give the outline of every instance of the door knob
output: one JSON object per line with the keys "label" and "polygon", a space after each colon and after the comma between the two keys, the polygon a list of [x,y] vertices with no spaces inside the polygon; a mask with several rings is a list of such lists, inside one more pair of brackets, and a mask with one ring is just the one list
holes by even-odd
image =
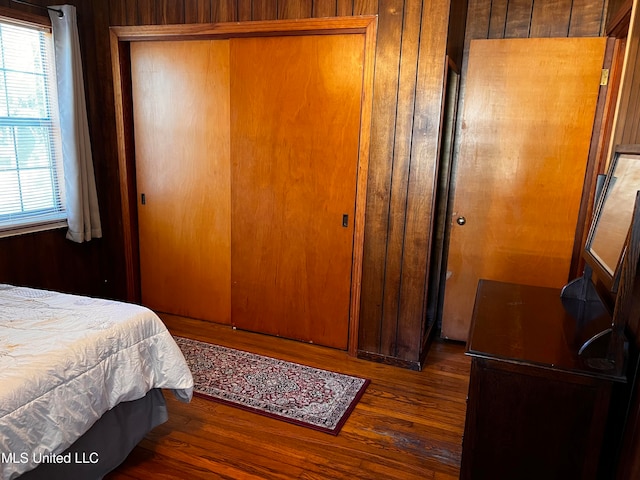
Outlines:
{"label": "door knob", "polygon": [[458,225],[460,225],[461,226],[466,224],[466,218],[463,216],[459,216],[456,221]]}

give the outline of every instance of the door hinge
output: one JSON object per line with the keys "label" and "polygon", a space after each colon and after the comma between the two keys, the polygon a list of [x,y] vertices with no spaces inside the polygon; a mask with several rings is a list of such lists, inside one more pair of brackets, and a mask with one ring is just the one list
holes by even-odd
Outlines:
{"label": "door hinge", "polygon": [[602,69],[600,83],[601,86],[605,86],[608,84],[609,74],[609,69]]}

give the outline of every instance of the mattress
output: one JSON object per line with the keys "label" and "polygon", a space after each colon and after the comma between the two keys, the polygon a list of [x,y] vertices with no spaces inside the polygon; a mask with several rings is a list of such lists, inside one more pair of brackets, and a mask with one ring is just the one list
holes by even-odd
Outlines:
{"label": "mattress", "polygon": [[152,388],[172,389],[179,400],[190,401],[193,390],[193,379],[181,351],[160,319],[150,309],[132,304],[0,284],[0,480],[11,479],[43,462],[79,460],[56,457],[82,435],[106,412],[122,402],[140,399]]}

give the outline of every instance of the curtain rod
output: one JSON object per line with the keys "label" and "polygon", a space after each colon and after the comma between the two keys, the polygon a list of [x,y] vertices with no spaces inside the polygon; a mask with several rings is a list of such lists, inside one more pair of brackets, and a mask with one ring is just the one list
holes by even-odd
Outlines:
{"label": "curtain rod", "polygon": [[11,0],[12,2],[21,4],[41,9],[42,10],[53,11],[57,12],[58,18],[62,18],[64,15],[63,11],[59,9],[53,8],[47,6],[43,6],[26,1],[22,0]]}

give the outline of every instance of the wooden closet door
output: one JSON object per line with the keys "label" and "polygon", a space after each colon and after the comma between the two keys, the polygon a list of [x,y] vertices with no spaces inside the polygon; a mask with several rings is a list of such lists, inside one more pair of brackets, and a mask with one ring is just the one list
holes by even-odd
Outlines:
{"label": "wooden closet door", "polygon": [[348,337],[356,184],[363,75],[364,35],[314,35],[231,39],[232,306],[232,324],[240,328],[346,349]]}
{"label": "wooden closet door", "polygon": [[230,324],[230,207],[229,134],[229,44],[227,40],[211,41],[185,41],[131,42],[131,53],[139,232],[142,303],[159,311]]}
{"label": "wooden closet door", "polygon": [[455,190],[442,322],[442,337],[466,341],[479,278],[546,287],[560,287],[567,283],[597,101],[606,40],[602,38],[539,39],[478,40],[471,42],[455,178]]}

